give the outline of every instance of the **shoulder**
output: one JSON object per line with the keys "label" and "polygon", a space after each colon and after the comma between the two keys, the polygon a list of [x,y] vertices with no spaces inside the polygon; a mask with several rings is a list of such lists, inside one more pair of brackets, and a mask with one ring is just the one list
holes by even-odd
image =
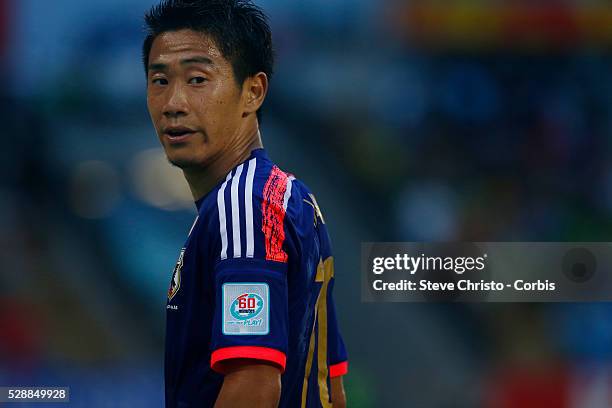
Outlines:
{"label": "shoulder", "polygon": [[215,257],[222,261],[229,258],[258,258],[282,261],[286,260],[286,255],[283,250],[283,243],[295,235],[291,231],[307,229],[308,224],[313,220],[313,210],[306,202],[309,196],[309,189],[291,173],[283,170],[263,155],[255,155],[231,170],[224,179],[209,194],[200,207],[199,216],[201,223],[200,234],[208,234],[207,244],[213,246]]}
{"label": "shoulder", "polygon": [[230,171],[222,182],[211,191],[202,204],[199,211],[202,224],[201,232],[213,235],[214,242],[218,242],[220,259],[232,257],[256,257],[260,255],[274,259],[282,259],[274,251],[280,251],[282,243],[287,236],[286,232],[298,230],[302,235],[311,230],[320,212],[316,200],[308,187],[292,173],[282,169],[263,154],[253,156]]}
{"label": "shoulder", "polygon": [[257,201],[261,203],[261,210],[264,212],[272,212],[276,214],[282,214],[290,221],[299,222],[305,217],[311,220],[317,206],[314,196],[309,188],[304,181],[291,172],[281,168],[273,162],[267,162],[262,165],[257,172],[257,177],[255,193]]}

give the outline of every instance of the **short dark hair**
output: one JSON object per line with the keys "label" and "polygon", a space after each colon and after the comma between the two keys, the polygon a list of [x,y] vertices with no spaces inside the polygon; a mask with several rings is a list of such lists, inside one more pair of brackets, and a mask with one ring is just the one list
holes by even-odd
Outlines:
{"label": "short dark hair", "polygon": [[[231,64],[236,81],[240,88],[246,78],[253,76],[260,72],[264,72],[270,81],[273,73],[274,54],[270,29],[267,18],[263,11],[249,0],[162,0],[158,5],[154,6],[144,16],[147,32],[147,36],[143,43],[142,55],[145,71],[148,75],[148,61],[152,44],[156,37],[164,32],[188,29],[206,34],[212,39],[222,54]],[[258,109],[257,115],[260,120],[262,115]]]}

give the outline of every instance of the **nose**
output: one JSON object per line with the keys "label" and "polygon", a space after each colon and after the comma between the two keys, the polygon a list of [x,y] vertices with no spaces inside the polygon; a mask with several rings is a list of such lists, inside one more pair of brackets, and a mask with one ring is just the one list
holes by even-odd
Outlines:
{"label": "nose", "polygon": [[179,83],[176,83],[168,88],[168,96],[165,104],[163,108],[163,115],[169,118],[173,118],[187,115],[189,110],[187,100],[185,93]]}

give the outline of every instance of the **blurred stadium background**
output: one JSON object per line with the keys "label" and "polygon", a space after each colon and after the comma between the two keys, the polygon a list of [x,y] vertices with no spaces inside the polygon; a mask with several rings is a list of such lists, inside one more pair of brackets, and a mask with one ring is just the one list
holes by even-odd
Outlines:
{"label": "blurred stadium background", "polygon": [[[278,60],[264,114],[263,141],[274,160],[306,181],[317,194],[331,232],[336,254],[337,304],[350,355],[350,375],[345,379],[351,407],[488,408],[606,408],[612,406],[612,304],[361,304],[357,255],[362,241],[468,240],[481,241],[612,241],[612,5],[606,1],[488,1],[260,0],[272,23]],[[150,0],[55,0],[0,0],[0,116],[5,143],[0,152],[0,385],[71,386],[71,407],[162,407],[163,395],[163,338],[166,292],[174,263],[195,213],[181,173],[167,165],[145,110],[145,80],[140,58],[143,12],[154,3]]]}

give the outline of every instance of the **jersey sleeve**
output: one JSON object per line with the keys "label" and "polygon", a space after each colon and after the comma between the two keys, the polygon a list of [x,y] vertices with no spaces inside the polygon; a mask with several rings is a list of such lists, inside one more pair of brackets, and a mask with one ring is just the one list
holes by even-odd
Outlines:
{"label": "jersey sleeve", "polygon": [[[286,174],[274,167],[266,177],[260,180],[254,176],[254,159],[237,168],[233,176],[229,176],[218,192],[217,202],[219,213],[217,251],[214,269],[214,312],[211,339],[211,369],[224,374],[224,362],[231,359],[244,358],[266,361],[279,367],[284,372],[288,347],[288,314],[287,283],[288,255],[285,250],[291,239],[289,221],[285,214],[292,181]],[[241,178],[242,171],[248,173]]]}
{"label": "jersey sleeve", "polygon": [[348,370],[348,357],[346,348],[339,328],[333,292],[335,281],[334,263],[332,253],[331,242],[325,221],[316,199],[312,193],[309,193],[310,204],[315,208],[317,222],[315,223],[320,243],[320,251],[324,273],[323,282],[327,280],[326,299],[327,341],[329,376],[332,378],[347,374]]}
{"label": "jersey sleeve", "polygon": [[333,289],[335,281],[334,276],[330,280],[327,294],[328,298],[328,348],[329,374],[331,378],[345,375],[348,371],[348,357],[346,348],[339,329],[336,313],[336,309],[333,294]]}

